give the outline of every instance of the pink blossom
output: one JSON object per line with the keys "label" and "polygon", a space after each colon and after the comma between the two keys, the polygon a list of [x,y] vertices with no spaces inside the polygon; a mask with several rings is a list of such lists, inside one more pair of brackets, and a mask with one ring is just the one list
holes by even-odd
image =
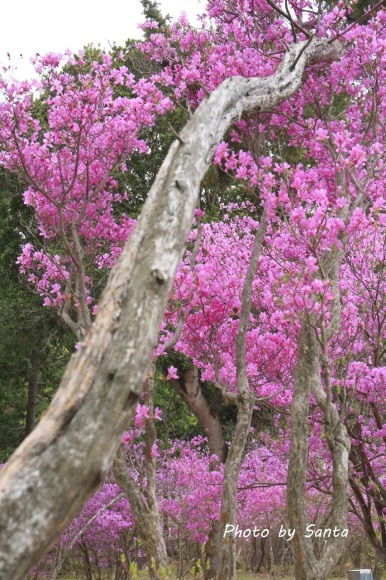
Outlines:
{"label": "pink blossom", "polygon": [[168,367],[168,372],[166,378],[167,380],[174,379],[178,379],[178,370],[176,367],[172,366]]}

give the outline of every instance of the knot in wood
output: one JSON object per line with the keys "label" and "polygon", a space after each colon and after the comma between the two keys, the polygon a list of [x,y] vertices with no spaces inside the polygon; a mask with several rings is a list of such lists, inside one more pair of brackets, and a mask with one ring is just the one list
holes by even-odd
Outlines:
{"label": "knot in wood", "polygon": [[158,286],[162,286],[166,282],[166,278],[164,274],[158,269],[153,269],[151,273],[152,276],[156,282]]}

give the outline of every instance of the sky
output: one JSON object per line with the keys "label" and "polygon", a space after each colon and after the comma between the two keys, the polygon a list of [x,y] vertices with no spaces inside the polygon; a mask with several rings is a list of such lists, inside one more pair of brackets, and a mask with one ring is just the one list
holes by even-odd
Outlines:
{"label": "sky", "polygon": [[[37,53],[44,54],[48,52],[63,53],[68,48],[74,52],[90,42],[108,49],[110,43],[123,44],[127,38],[140,38],[141,31],[137,29],[137,24],[143,21],[140,0],[63,0],[18,0],[13,2],[4,1],[1,10],[0,63],[4,63],[7,53],[11,54],[12,62],[17,65],[17,77],[24,78],[32,74],[32,68],[29,64],[29,59]],[[159,0],[161,11],[177,18],[181,12],[185,11],[192,23],[196,22],[194,16],[204,10],[205,0]]]}

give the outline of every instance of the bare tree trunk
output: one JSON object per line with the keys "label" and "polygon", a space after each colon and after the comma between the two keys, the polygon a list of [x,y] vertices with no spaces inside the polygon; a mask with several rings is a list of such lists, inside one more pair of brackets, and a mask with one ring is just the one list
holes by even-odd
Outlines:
{"label": "bare tree trunk", "polygon": [[168,562],[167,552],[163,533],[158,501],[156,494],[156,458],[153,454],[153,447],[156,443],[157,435],[153,417],[154,408],[153,403],[154,377],[155,365],[153,361],[150,366],[145,385],[145,403],[148,407],[150,417],[146,421],[145,425],[146,445],[145,449],[146,465],[146,490],[142,492],[134,478],[130,474],[125,458],[124,450],[121,445],[113,464],[113,472],[116,479],[129,500],[132,509],[132,513],[136,528],[143,544],[146,555],[149,577],[153,580],[161,580],[166,577]]}
{"label": "bare tree trunk", "polygon": [[159,512],[157,503],[152,506],[146,503],[144,498],[140,491],[136,482],[130,474],[127,467],[123,445],[122,444],[113,462],[113,472],[116,480],[129,499],[133,517],[138,534],[143,543],[146,554],[149,578],[153,580],[161,580],[166,578],[168,561]]}
{"label": "bare tree trunk", "polygon": [[305,491],[308,454],[308,429],[309,401],[311,389],[311,382],[319,372],[318,359],[318,348],[314,331],[308,324],[304,323],[298,339],[298,354],[291,411],[291,443],[287,482],[287,500],[290,529],[296,530],[293,540],[295,563],[296,578],[303,580],[309,580],[316,564],[316,560],[310,539],[304,537],[307,525],[306,495]]}
{"label": "bare tree trunk", "polygon": [[[158,501],[156,494],[157,487],[156,474],[156,457],[153,452],[153,448],[156,444],[157,438],[157,433],[153,417],[154,409],[153,397],[154,385],[155,363],[151,362],[149,376],[147,380],[145,395],[145,402],[149,409],[150,418],[146,420],[145,430],[146,436],[146,490],[145,494],[148,510],[151,515],[153,524],[150,530],[152,537],[146,540],[151,549],[147,554],[147,559],[149,567],[150,578],[165,578],[168,563],[167,552],[163,534]],[[156,550],[153,549],[156,544]]]}
{"label": "bare tree trunk", "polygon": [[46,414],[34,430],[18,448],[0,474],[0,579],[5,580],[19,580],[47,552],[106,475],[119,445],[119,441],[133,413],[145,378],[149,360],[157,341],[158,333],[175,273],[179,263],[192,220],[200,183],[210,163],[216,146],[230,126],[243,115],[272,108],[295,92],[301,84],[306,64],[334,60],[339,54],[340,45],[321,39],[314,39],[291,46],[276,74],[263,79],[233,77],[221,84],[199,107],[170,149],[151,189],[136,227],[111,273],[99,306],[99,312],[80,350],[72,356],[57,392]]}
{"label": "bare tree trunk", "polygon": [[196,416],[208,439],[208,446],[210,455],[216,455],[220,463],[224,463],[226,458],[226,447],[220,418],[215,409],[212,409],[202,392],[198,379],[198,369],[194,368],[184,373],[182,379],[170,379],[169,382],[184,401],[191,412]]}
{"label": "bare tree trunk", "polygon": [[247,374],[246,357],[246,337],[249,325],[249,320],[251,309],[251,296],[253,281],[256,272],[267,225],[267,215],[265,207],[255,236],[250,260],[242,292],[240,319],[236,339],[236,372],[238,411],[235,430],[225,466],[222,495],[221,516],[221,533],[222,539],[220,568],[216,578],[223,580],[233,580],[236,576],[236,540],[234,534],[227,532],[227,525],[235,527],[236,523],[237,497],[237,484],[244,451],[251,424],[255,397],[250,390]]}
{"label": "bare tree trunk", "polygon": [[235,526],[236,522],[237,500],[237,486],[243,455],[251,424],[253,410],[254,396],[249,390],[249,384],[246,382],[242,393],[238,397],[238,413],[236,426],[225,466],[221,506],[220,535],[221,539],[220,566],[216,577],[221,580],[233,580],[236,576],[236,540],[233,533],[226,533],[226,525]]}
{"label": "bare tree trunk", "polygon": [[[218,457],[218,460],[210,465],[210,469],[216,469],[219,463],[225,463],[227,451],[220,418],[218,414],[209,404],[202,392],[198,379],[198,370],[194,368],[185,373],[181,380],[174,379],[170,379],[169,382],[184,401],[190,410],[197,418],[207,437],[208,441],[209,455]],[[209,569],[205,573],[205,579],[215,578],[218,572],[220,563],[221,541],[221,531],[220,522],[213,520],[208,540],[205,546],[205,554],[206,558],[209,563]]]}
{"label": "bare tree trunk", "polygon": [[294,389],[291,411],[291,445],[287,484],[287,499],[290,528],[296,530],[293,540],[293,546],[295,558],[295,576],[297,580],[325,580],[339,557],[345,540],[341,533],[336,537],[332,536],[327,540],[319,561],[315,556],[311,537],[305,537],[307,524],[306,493],[306,477],[308,453],[308,429],[309,399],[312,392],[318,404],[325,414],[325,425],[326,438],[332,457],[333,501],[330,527],[342,531],[347,528],[348,472],[348,456],[350,445],[346,430],[342,424],[336,406],[328,400],[321,384],[320,371],[320,347],[315,330],[308,321],[304,321],[298,337],[298,356],[295,374]]}
{"label": "bare tree trunk", "polygon": [[38,391],[38,381],[39,373],[41,362],[41,355],[37,350],[33,350],[30,358],[31,366],[28,383],[28,396],[26,413],[26,417],[25,434],[26,436],[33,431],[35,427],[36,419],[36,410]]}
{"label": "bare tree trunk", "polygon": [[[345,538],[342,533],[347,527],[348,487],[349,483],[348,464],[350,442],[346,428],[342,423],[338,410],[332,399],[328,345],[341,320],[341,313],[339,275],[342,256],[342,250],[335,249],[323,255],[321,272],[330,279],[333,298],[329,322],[326,327],[324,315],[316,324],[313,315],[306,314],[298,338],[298,351],[291,411],[291,445],[287,484],[287,502],[290,527],[295,530],[293,545],[295,560],[295,571],[297,580],[325,580],[338,560],[344,546]],[[330,536],[325,543],[320,558],[316,558],[310,537],[305,537],[307,524],[306,491],[305,487],[308,451],[308,426],[309,400],[311,392],[323,414],[326,440],[332,459],[332,495],[331,528],[339,530],[339,534]],[[345,211],[342,216],[347,222],[351,213]]]}
{"label": "bare tree trunk", "polygon": [[211,529],[208,536],[208,539],[205,545],[205,556],[206,560],[209,564],[209,569],[205,571],[205,580],[216,578],[219,572],[221,560],[220,560],[222,540],[222,532],[220,522],[214,519],[211,524]]}

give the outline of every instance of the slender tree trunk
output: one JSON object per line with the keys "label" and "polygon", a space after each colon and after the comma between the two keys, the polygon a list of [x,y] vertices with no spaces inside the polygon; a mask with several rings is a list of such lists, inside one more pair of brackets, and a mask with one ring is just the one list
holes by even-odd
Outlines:
{"label": "slender tree trunk", "polygon": [[127,467],[123,445],[121,445],[113,463],[113,472],[116,480],[129,499],[133,517],[138,534],[143,543],[147,561],[149,578],[153,580],[162,580],[167,578],[167,572],[168,560],[157,502],[151,506],[146,503],[143,496],[138,488],[137,483],[130,474]]}
{"label": "slender tree trunk", "polygon": [[276,73],[263,79],[233,77],[221,84],[199,107],[170,149],[150,191],[137,224],[111,273],[100,303],[98,314],[80,350],[72,356],[53,401],[44,417],[13,455],[0,474],[0,580],[19,580],[49,549],[103,480],[117,451],[120,438],[133,414],[146,374],[151,354],[155,346],[174,276],[182,255],[196,205],[200,182],[208,168],[217,145],[231,125],[243,115],[271,109],[294,93],[300,87],[306,64],[334,60],[339,56],[340,46],[323,39],[315,39],[291,46]]}
{"label": "slender tree trunk", "polygon": [[[153,538],[146,540],[151,549],[147,554],[148,566],[150,563],[150,577],[158,580],[158,578],[166,578],[166,573],[168,562],[166,545],[164,539],[158,501],[156,493],[157,489],[156,470],[156,457],[153,450],[157,440],[157,433],[153,417],[154,409],[153,395],[154,391],[154,385],[155,363],[151,362],[150,369],[145,390],[145,402],[149,409],[150,418],[146,422],[145,426],[146,440],[146,476],[147,482],[145,496],[148,510],[151,514],[152,522],[151,534]],[[156,550],[153,548],[156,543]]]}
{"label": "slender tree trunk", "polygon": [[41,364],[41,355],[37,350],[33,350],[30,358],[31,366],[29,374],[28,387],[28,396],[26,414],[25,436],[26,436],[34,430],[36,421],[36,410],[38,391],[38,384],[39,372]]}
{"label": "slender tree trunk", "polygon": [[234,534],[227,532],[227,525],[236,527],[237,495],[237,484],[243,456],[251,424],[255,397],[250,390],[247,374],[246,357],[246,339],[251,309],[251,295],[254,277],[256,272],[267,225],[267,212],[265,206],[260,222],[260,226],[255,236],[251,256],[242,291],[240,319],[236,339],[236,372],[238,411],[235,430],[225,465],[221,509],[221,534],[222,538],[221,555],[221,562],[217,578],[223,580],[233,580],[236,576],[236,540]]}
{"label": "slender tree trunk", "polygon": [[220,522],[214,519],[211,524],[211,529],[208,536],[208,539],[205,545],[205,558],[209,565],[209,569],[205,571],[205,580],[216,578],[218,576],[221,562],[220,558],[222,542],[222,532]]}
{"label": "slender tree trunk", "polygon": [[146,466],[146,488],[144,492],[140,490],[136,481],[130,474],[125,458],[123,446],[119,448],[118,453],[113,463],[113,472],[116,479],[129,500],[135,525],[143,545],[146,555],[149,577],[153,580],[160,580],[166,577],[168,562],[167,552],[163,533],[158,501],[156,494],[156,458],[153,454],[153,447],[156,443],[157,435],[153,417],[153,397],[155,365],[153,361],[150,366],[144,389],[145,393],[145,403],[149,409],[149,419],[146,420],[145,427],[146,444],[145,448]]}
{"label": "slender tree trunk", "polygon": [[237,498],[237,484],[246,442],[248,437],[252,418],[254,400],[254,396],[249,390],[248,382],[246,382],[244,389],[245,393],[238,396],[238,410],[237,421],[231,445],[225,466],[221,506],[220,535],[221,539],[220,564],[216,578],[220,580],[233,580],[236,576],[236,540],[233,533],[225,533],[227,525],[236,526]]}
{"label": "slender tree trunk", "polygon": [[[313,314],[306,314],[298,338],[298,351],[291,411],[291,445],[287,484],[287,502],[290,525],[295,531],[293,546],[295,557],[295,571],[297,580],[324,580],[338,560],[344,546],[345,538],[342,533],[347,527],[348,488],[349,484],[348,461],[350,449],[350,442],[346,428],[342,423],[338,408],[333,404],[328,345],[341,320],[341,313],[339,277],[342,251],[335,248],[323,256],[321,262],[321,273],[329,277],[333,298],[328,326],[323,315],[317,323]],[[330,521],[331,528],[340,530],[340,534],[329,537],[325,543],[320,557],[316,558],[313,548],[311,538],[306,538],[306,479],[308,448],[308,426],[309,400],[311,392],[323,414],[326,440],[332,460],[332,507]],[[345,210],[341,217],[347,222],[351,214]]]}
{"label": "slender tree trunk", "polygon": [[312,378],[319,372],[318,361],[318,353],[314,331],[305,322],[298,338],[298,354],[291,411],[291,443],[287,482],[287,500],[290,529],[296,530],[293,540],[295,563],[296,578],[300,580],[310,580],[316,561],[310,539],[304,537],[307,525],[306,512],[306,495],[305,491],[308,454],[308,427],[309,405]]}

